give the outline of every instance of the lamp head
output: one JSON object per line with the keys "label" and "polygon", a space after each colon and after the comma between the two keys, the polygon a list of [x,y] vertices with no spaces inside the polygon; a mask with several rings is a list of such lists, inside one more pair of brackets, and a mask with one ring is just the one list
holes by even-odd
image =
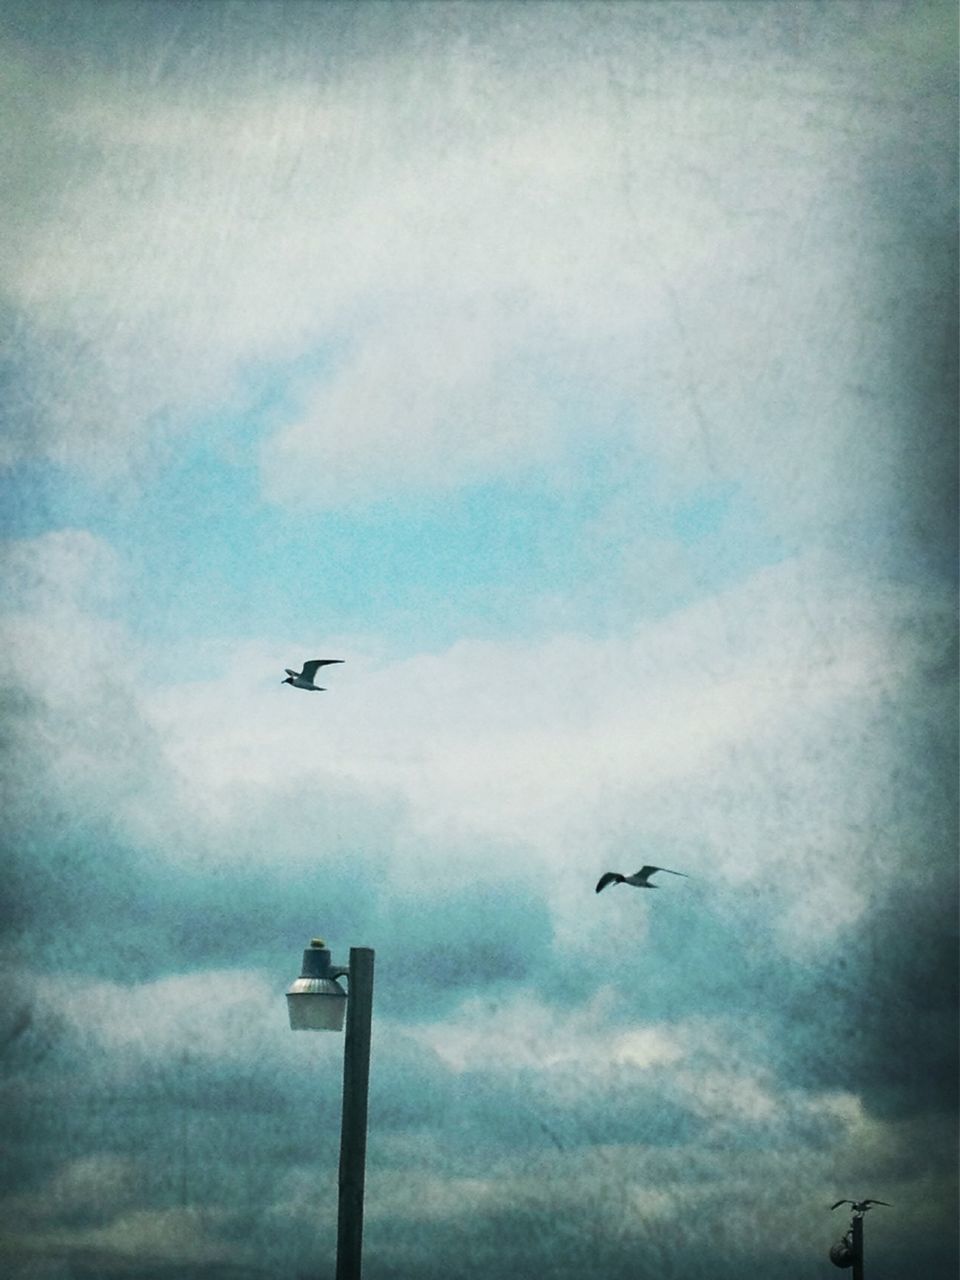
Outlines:
{"label": "lamp head", "polygon": [[291,985],[286,994],[291,1029],[342,1031],[347,995],[337,981],[338,975],[346,971],[332,967],[330,953],[322,939],[314,938],[303,954],[303,963],[300,977]]}
{"label": "lamp head", "polygon": [[829,1257],[832,1263],[837,1267],[841,1269],[847,1269],[852,1267],[854,1260],[854,1252],[848,1240],[846,1238],[835,1243],[831,1248],[829,1252]]}

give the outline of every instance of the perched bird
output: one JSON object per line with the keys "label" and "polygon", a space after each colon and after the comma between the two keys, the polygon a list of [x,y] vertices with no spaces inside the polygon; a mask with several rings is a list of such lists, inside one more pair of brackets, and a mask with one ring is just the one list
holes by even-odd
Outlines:
{"label": "perched bird", "polygon": [[282,683],[287,683],[294,687],[311,691],[324,691],[324,687],[318,686],[314,683],[316,672],[322,666],[341,663],[345,660],[323,659],[317,659],[304,662],[302,671],[298,673],[286,667],[287,677]]}
{"label": "perched bird", "polygon": [[841,1205],[847,1204],[851,1205],[856,1214],[863,1215],[871,1206],[877,1204],[892,1207],[889,1203],[874,1199],[867,1199],[855,1202],[848,1199],[837,1201],[830,1209],[834,1210]]}
{"label": "perched bird", "polygon": [[658,886],[649,882],[653,873],[660,871],[683,876],[687,878],[686,874],[665,868],[649,865],[645,865],[632,875],[627,876],[614,872],[608,872],[602,875],[596,886],[596,892],[598,893],[610,884],[624,883],[640,888],[656,889]]}

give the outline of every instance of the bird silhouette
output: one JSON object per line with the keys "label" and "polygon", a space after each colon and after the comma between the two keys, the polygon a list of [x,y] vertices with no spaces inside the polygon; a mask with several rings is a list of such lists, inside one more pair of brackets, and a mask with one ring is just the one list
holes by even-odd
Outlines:
{"label": "bird silhouette", "polygon": [[315,659],[304,662],[302,670],[298,673],[286,667],[287,677],[282,683],[289,684],[294,687],[311,691],[324,691],[324,687],[318,686],[314,683],[317,670],[323,666],[341,663],[345,660],[333,659]]}
{"label": "bird silhouette", "polygon": [[865,1199],[857,1202],[847,1199],[837,1201],[831,1207],[832,1211],[841,1205],[848,1204],[852,1206],[854,1212],[861,1215],[868,1211],[871,1206],[876,1204],[883,1205],[887,1207],[894,1207],[888,1203],[875,1199]]}
{"label": "bird silhouette", "polygon": [[602,875],[596,886],[596,893],[600,892],[609,885],[622,883],[641,888],[655,889],[660,887],[649,882],[652,875],[657,871],[661,871],[690,878],[686,874],[665,868],[645,864],[639,871],[628,877],[616,872],[607,872]]}

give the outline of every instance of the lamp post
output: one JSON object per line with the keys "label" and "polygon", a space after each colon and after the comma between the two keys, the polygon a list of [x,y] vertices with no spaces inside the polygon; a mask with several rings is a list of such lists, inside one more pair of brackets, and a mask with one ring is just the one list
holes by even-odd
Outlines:
{"label": "lamp post", "polygon": [[[291,1030],[342,1030],[346,1005],[339,1182],[336,1280],[361,1280],[362,1231],[374,961],[374,950],[366,947],[350,948],[348,967],[334,966],[322,939],[313,939],[303,954],[302,973],[286,993]],[[344,992],[337,979],[347,977],[350,995]]]}
{"label": "lamp post", "polygon": [[834,1265],[842,1269],[852,1268],[852,1280],[864,1280],[863,1239],[863,1219],[866,1212],[874,1205],[879,1204],[891,1207],[888,1203],[874,1199],[866,1199],[861,1201],[841,1200],[832,1205],[832,1210],[846,1204],[852,1206],[852,1214],[849,1228],[845,1236],[831,1248],[829,1256]]}

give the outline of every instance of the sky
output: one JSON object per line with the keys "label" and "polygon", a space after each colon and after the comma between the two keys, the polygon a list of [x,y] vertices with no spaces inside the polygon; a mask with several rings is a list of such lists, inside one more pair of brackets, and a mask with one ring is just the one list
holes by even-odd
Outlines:
{"label": "sky", "polygon": [[[3,765],[6,847],[2,923],[5,1170],[0,1179],[0,1255],[12,1280],[230,1280],[333,1275],[342,1037],[289,1031],[284,996],[314,935],[344,964],[354,945],[376,950],[364,1254],[367,1280],[699,1280],[817,1280],[847,1222],[835,1199],[882,1198],[865,1223],[870,1280],[953,1277],[957,1263],[956,12],[946,3],[722,2],[92,3],[12,0],[1,15],[4,197],[0,235]],[[317,699],[280,682],[309,657],[339,658]],[[674,869],[653,893],[595,882],[647,862]]]}

